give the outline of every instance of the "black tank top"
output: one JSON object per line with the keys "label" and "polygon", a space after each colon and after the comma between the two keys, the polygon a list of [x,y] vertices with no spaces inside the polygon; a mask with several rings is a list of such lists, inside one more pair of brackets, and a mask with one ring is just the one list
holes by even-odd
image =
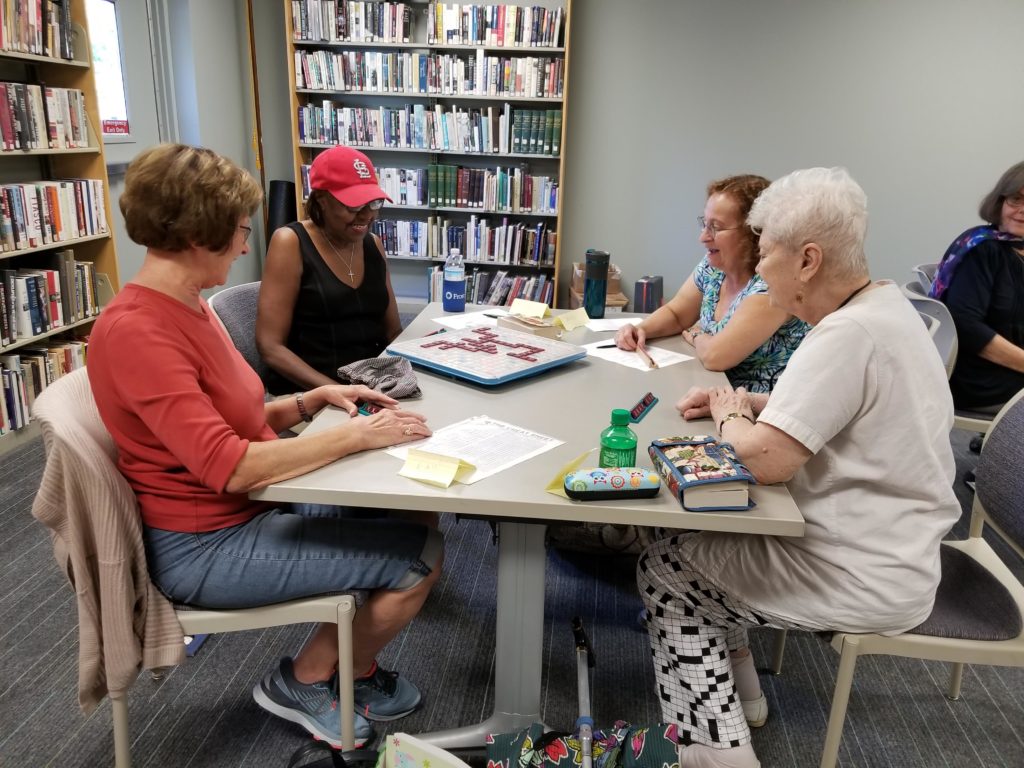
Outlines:
{"label": "black tank top", "polygon": [[[375,357],[386,347],[385,315],[389,301],[386,276],[386,261],[370,232],[363,239],[364,267],[363,281],[356,289],[338,279],[328,266],[301,223],[296,222],[288,225],[299,237],[302,271],[287,347],[310,366],[329,378],[337,379],[337,369],[353,361]],[[272,370],[267,379],[267,390],[276,395],[286,394],[303,388]]]}

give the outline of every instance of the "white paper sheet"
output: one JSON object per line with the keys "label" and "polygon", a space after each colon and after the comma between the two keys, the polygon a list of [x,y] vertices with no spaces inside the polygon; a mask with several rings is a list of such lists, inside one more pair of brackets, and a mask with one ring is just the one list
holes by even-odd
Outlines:
{"label": "white paper sheet", "polygon": [[389,449],[386,453],[405,461],[410,447],[442,455],[460,458],[476,467],[475,471],[460,482],[470,484],[508,468],[560,445],[563,441],[481,415],[468,418],[437,430],[427,439]]}
{"label": "white paper sheet", "polygon": [[[587,350],[588,356],[596,357],[643,371],[651,370],[640,354],[634,351],[626,351],[614,346],[612,340],[605,340],[582,346]],[[651,358],[662,368],[694,358],[691,356],[662,349],[648,345],[646,349]]]}
{"label": "white paper sheet", "polygon": [[494,308],[482,311],[454,314],[433,318],[434,322],[455,330],[461,330],[467,328],[484,326],[497,327],[497,317],[507,316],[509,312],[496,306]]}
{"label": "white paper sheet", "polygon": [[585,326],[590,330],[596,332],[618,331],[622,327],[626,325],[635,325],[640,323],[645,318],[641,317],[628,317],[612,319],[607,318],[601,319],[590,319]]}

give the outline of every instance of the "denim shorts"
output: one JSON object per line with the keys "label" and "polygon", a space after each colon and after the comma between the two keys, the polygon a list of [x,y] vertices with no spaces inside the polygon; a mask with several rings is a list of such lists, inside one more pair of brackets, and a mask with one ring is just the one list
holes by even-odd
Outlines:
{"label": "denim shorts", "polygon": [[422,524],[386,517],[387,510],[366,510],[318,504],[291,504],[263,512],[243,524],[209,532],[187,533],[144,527],[143,532],[150,579],[171,601],[214,609],[227,609],[253,607],[318,595],[358,590],[386,589],[399,590],[413,587],[441,563],[442,534]]}

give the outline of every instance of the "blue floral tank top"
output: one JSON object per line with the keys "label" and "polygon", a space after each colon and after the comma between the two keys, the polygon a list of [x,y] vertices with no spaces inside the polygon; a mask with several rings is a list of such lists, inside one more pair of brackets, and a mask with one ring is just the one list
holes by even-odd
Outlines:
{"label": "blue floral tank top", "polygon": [[[771,391],[790,358],[810,328],[808,324],[794,317],[781,326],[775,333],[745,359],[725,373],[733,387],[744,387],[751,392],[767,393]],[[759,275],[755,274],[733,300],[719,321],[714,316],[725,275],[723,271],[710,267],[706,256],[698,265],[693,274],[694,282],[702,294],[699,322],[701,330],[706,334],[715,335],[723,329],[746,296],[767,293],[767,286]]]}

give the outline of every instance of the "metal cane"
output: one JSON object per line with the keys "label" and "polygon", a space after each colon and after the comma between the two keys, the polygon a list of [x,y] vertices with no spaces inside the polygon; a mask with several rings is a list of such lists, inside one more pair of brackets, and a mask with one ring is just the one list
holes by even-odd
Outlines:
{"label": "metal cane", "polygon": [[582,753],[582,768],[592,768],[593,721],[591,717],[589,685],[589,669],[595,667],[595,659],[591,649],[580,617],[573,617],[572,624],[576,651],[578,688],[579,714],[576,722]]}

